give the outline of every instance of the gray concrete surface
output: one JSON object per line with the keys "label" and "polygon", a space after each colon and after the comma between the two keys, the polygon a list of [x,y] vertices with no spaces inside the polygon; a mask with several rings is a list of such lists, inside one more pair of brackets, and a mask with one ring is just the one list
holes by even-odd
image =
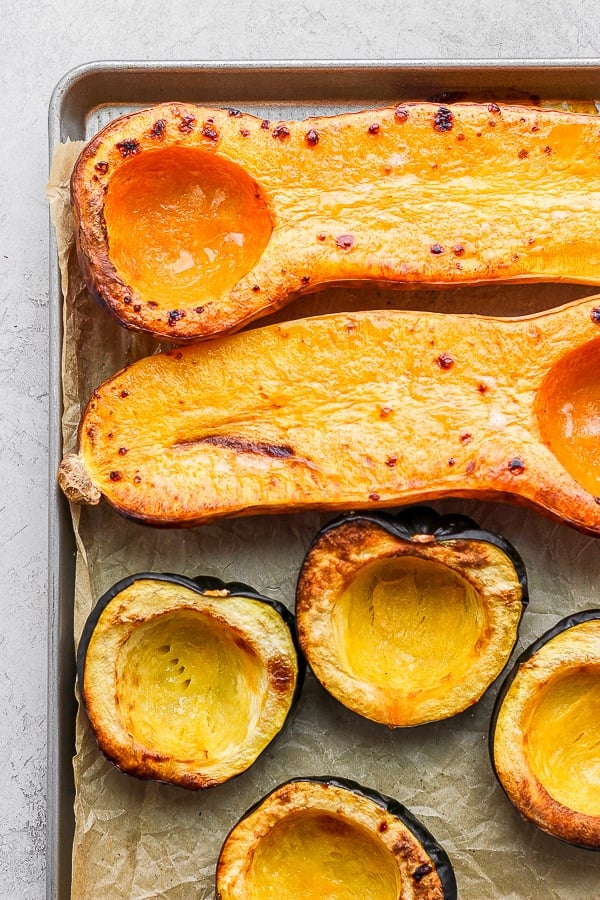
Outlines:
{"label": "gray concrete surface", "polygon": [[68,2],[61,0],[24,1],[20,4],[1,4],[0,25],[0,445],[1,452],[0,601],[0,896],[12,900],[35,900],[45,896],[46,670],[47,634],[48,226],[44,186],[47,175],[47,108],[52,89],[62,75],[77,64],[100,59],[220,60],[233,59],[344,59],[600,57],[600,23],[597,0],[565,0],[484,2],[477,0],[405,0],[404,4],[387,0],[278,3],[273,0],[173,0],[169,2],[121,3],[111,0]]}

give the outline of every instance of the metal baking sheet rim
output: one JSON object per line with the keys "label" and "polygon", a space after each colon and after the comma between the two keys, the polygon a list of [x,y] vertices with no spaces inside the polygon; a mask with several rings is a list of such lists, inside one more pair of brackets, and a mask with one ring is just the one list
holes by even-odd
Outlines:
{"label": "metal baking sheet rim", "polygon": [[[295,100],[333,103],[338,99],[366,102],[381,96],[381,81],[386,82],[383,94],[392,97],[389,89],[405,84],[403,96],[431,93],[433,84],[444,91],[472,88],[476,78],[481,88],[507,87],[504,77],[518,80],[510,86],[537,93],[557,91],[564,96],[565,77],[573,78],[567,95],[572,99],[592,99],[591,90],[600,96],[600,58],[558,59],[382,60],[248,61],[94,61],[74,68],[64,75],[53,90],[49,105],[48,133],[50,161],[56,144],[67,139],[80,139],[86,113],[96,106],[121,102],[149,104],[166,99],[196,99],[189,86],[201,75],[229,84],[229,79],[242,79],[238,93],[256,101],[255,84],[272,85],[262,102],[282,101],[281,76],[285,73],[288,87],[292,86]],[[61,419],[62,411],[61,381],[62,343],[62,297],[54,231],[50,224],[49,249],[49,403],[48,642],[46,893],[48,900],[64,900],[70,893],[74,790],[72,760],[75,750],[75,669],[73,627],[73,598],[76,551],[68,506],[57,485],[56,474],[62,455]],[[329,74],[329,94],[325,97],[323,75]]]}

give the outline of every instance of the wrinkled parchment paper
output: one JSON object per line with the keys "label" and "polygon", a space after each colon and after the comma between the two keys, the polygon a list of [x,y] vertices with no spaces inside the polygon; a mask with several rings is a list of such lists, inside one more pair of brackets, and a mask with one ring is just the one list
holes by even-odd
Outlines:
{"label": "wrinkled parchment paper", "polygon": [[[84,712],[78,714],[74,774],[76,789],[72,900],[191,900],[214,897],[214,869],[222,840],[243,812],[274,786],[293,776],[329,774],[353,779],[398,799],[417,815],[449,853],[455,867],[461,900],[596,900],[600,895],[600,862],[598,855],[563,844],[522,821],[495,781],[488,757],[487,734],[491,710],[500,680],[473,709],[448,721],[397,731],[364,720],[336,703],[309,674],[298,708],[287,728],[248,772],[222,786],[198,793],[158,783],[146,783],[120,773],[100,755]],[[139,571],[176,572],[190,576],[207,574],[247,583],[292,607],[297,573],[309,541],[327,517],[314,513],[233,520],[189,530],[157,530],[122,519],[103,502],[99,507],[72,507],[77,556],[73,606],[76,637],[98,597],[118,579]],[[126,363],[159,348],[153,340],[127,333],[88,297],[75,261],[67,181],[80,144],[57,146],[47,191],[56,228],[64,294],[64,453],[76,449],[76,430],[81,410],[95,386]],[[458,511],[472,516],[483,528],[503,534],[517,547],[528,569],[531,600],[523,620],[517,652],[567,613],[598,605],[599,543],[538,515],[505,505],[450,500],[431,504],[441,512]],[[504,314],[527,313],[595,292],[581,286],[520,285],[419,292],[328,290],[293,303],[276,316],[280,319],[339,309],[392,307]]]}

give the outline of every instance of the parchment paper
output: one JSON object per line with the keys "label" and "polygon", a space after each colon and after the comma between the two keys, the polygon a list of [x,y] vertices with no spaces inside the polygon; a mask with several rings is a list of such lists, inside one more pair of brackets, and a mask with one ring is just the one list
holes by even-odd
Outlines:
{"label": "parchment paper", "polygon": [[[76,900],[191,900],[214,897],[214,871],[220,845],[241,814],[270,789],[292,776],[328,774],[351,778],[398,799],[412,810],[441,842],[454,862],[461,900],[590,900],[600,898],[600,860],[597,854],[564,845],[521,820],[495,781],[488,756],[487,735],[491,709],[500,681],[469,711],[450,720],[410,729],[391,730],[362,719],[332,700],[309,673],[296,714],[284,732],[247,773],[222,786],[198,793],[124,776],[100,755],[84,712],[78,714],[74,775],[76,787],[72,896]],[[232,520],[194,529],[158,530],[124,520],[103,502],[99,507],[71,507],[78,551],[73,606],[76,637],[98,597],[118,579],[139,571],[176,572],[190,576],[205,574],[243,581],[292,608],[297,573],[309,541],[328,517],[314,513]],[[128,333],[93,302],[84,287],[75,259],[67,183],[80,144],[57,146],[47,191],[56,228],[64,294],[64,451],[74,450],[80,412],[95,386],[127,362],[159,349],[154,341]],[[457,511],[471,515],[482,527],[505,535],[521,553],[528,570],[531,599],[515,654],[567,613],[598,605],[599,547],[594,540],[533,513],[505,505],[451,500],[430,504],[442,512]],[[504,314],[527,313],[596,292],[581,286],[517,285],[437,291],[328,290],[289,305],[273,320],[339,309],[396,307]]]}

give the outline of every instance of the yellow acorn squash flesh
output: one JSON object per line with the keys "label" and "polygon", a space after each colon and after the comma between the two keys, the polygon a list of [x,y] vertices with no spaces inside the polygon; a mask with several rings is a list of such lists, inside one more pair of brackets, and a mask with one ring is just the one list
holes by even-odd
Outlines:
{"label": "yellow acorn squash flesh", "polygon": [[248,900],[261,900],[278,895],[293,900],[318,900],[333,896],[338,900],[396,900],[400,895],[401,876],[393,858],[385,846],[363,826],[355,824],[341,815],[303,811],[280,821],[258,845],[251,862],[246,887]]}
{"label": "yellow acorn squash flesh", "polygon": [[541,688],[538,696],[532,703],[524,727],[527,738],[529,761],[535,776],[557,802],[564,806],[600,819],[600,755],[599,751],[600,697],[600,658],[596,666],[580,666],[557,676]]}
{"label": "yellow acorn squash flesh", "polygon": [[98,743],[105,755],[122,770],[141,777],[173,782],[194,789],[213,786],[248,768],[282,728],[289,713],[299,675],[296,651],[290,631],[277,611],[267,603],[249,597],[202,594],[191,587],[150,575],[136,579],[118,592],[102,610],[86,645],[81,694]]}
{"label": "yellow acorn squash flesh", "polygon": [[543,830],[569,843],[592,849],[600,849],[600,767],[598,757],[598,725],[600,713],[600,610],[584,611],[563,621],[524,653],[523,658],[517,662],[498,698],[490,732],[490,750],[495,771],[508,797],[521,814]]}
{"label": "yellow acorn squash flesh", "polygon": [[284,896],[290,900],[332,897],[341,900],[456,900],[456,882],[451,864],[444,850],[410,812],[393,799],[344,779],[324,777],[296,778],[279,786],[248,811],[232,829],[223,844],[217,866],[216,884],[218,900],[265,900],[269,897]]}
{"label": "yellow acorn squash flesh", "polygon": [[438,687],[440,681],[460,680],[472,664],[472,659],[484,625],[484,612],[472,587],[443,565],[414,559],[370,563],[362,570],[341,597],[333,613],[333,626],[342,663],[354,677],[365,679],[381,688],[389,688],[402,694],[426,692]]}
{"label": "yellow acorn squash flesh", "polygon": [[[387,506],[450,495],[524,502],[593,534],[600,531],[597,410],[600,399],[600,308],[598,298],[587,298],[557,310],[515,320],[391,311],[332,315],[274,325],[148,357],[116,374],[95,391],[80,422],[80,462],[93,487],[125,514],[150,523],[192,525],[226,515],[290,511],[306,508],[336,509]],[[562,416],[563,394],[553,386],[553,371],[567,358],[575,373],[570,378],[574,413],[567,419]]]}
{"label": "yellow acorn squash flesh", "polygon": [[600,156],[597,117],[563,111],[466,103],[446,107],[424,102],[290,122],[266,123],[251,115],[231,116],[227,111],[168,103],[110,122],[85,148],[73,172],[72,195],[79,259],[91,289],[122,323],[170,339],[184,341],[229,331],[286,303],[296,293],[347,280],[404,285],[454,285],[516,280],[600,283]]}
{"label": "yellow acorn squash flesh", "polygon": [[249,645],[234,641],[228,630],[201,613],[183,610],[150,619],[147,623],[138,625],[120,651],[115,664],[115,674],[119,688],[119,705],[125,729],[142,745],[159,747],[166,754],[204,758],[208,765],[231,752],[231,748],[246,740],[255,725],[263,705],[266,681],[260,661]]}
{"label": "yellow acorn squash flesh", "polygon": [[524,603],[523,589],[517,569],[504,551],[486,540],[453,539],[418,541],[404,540],[371,519],[361,520],[357,519],[327,527],[312,545],[300,570],[296,598],[296,616],[300,645],[316,677],[333,696],[354,712],[392,727],[412,726],[453,716],[477,702],[506,665],[516,641]]}

